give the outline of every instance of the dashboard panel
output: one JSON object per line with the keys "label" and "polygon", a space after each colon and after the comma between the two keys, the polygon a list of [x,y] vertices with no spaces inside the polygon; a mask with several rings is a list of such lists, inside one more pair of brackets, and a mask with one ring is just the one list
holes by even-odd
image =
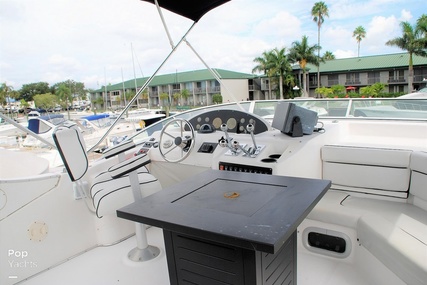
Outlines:
{"label": "dashboard panel", "polygon": [[194,129],[199,132],[213,132],[216,130],[220,130],[221,124],[226,124],[228,128],[228,133],[248,133],[246,129],[247,125],[251,123],[254,127],[254,134],[258,134],[267,131],[269,128],[268,124],[264,121],[250,113],[245,112],[237,110],[225,109],[221,109],[219,110],[215,110],[203,113],[196,116],[189,120]]}

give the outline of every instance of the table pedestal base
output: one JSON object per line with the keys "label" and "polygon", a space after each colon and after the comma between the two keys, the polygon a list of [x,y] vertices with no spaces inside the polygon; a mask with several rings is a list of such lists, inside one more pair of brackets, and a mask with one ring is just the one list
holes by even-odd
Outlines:
{"label": "table pedestal base", "polygon": [[296,230],[291,236],[275,254],[271,254],[228,245],[202,239],[193,236],[185,235],[169,231],[164,229],[164,235],[170,279],[172,285],[185,284],[195,284],[212,285],[227,284],[252,285],[285,284],[296,284],[297,260],[297,249]]}

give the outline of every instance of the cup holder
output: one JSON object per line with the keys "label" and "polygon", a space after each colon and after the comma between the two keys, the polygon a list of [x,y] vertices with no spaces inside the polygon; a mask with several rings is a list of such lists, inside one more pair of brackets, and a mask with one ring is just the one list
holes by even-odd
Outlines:
{"label": "cup holder", "polygon": [[273,154],[269,156],[269,158],[278,159],[281,157],[281,154]]}
{"label": "cup holder", "polygon": [[270,158],[265,158],[261,160],[261,162],[268,163],[272,163],[278,161],[274,158],[268,157]]}

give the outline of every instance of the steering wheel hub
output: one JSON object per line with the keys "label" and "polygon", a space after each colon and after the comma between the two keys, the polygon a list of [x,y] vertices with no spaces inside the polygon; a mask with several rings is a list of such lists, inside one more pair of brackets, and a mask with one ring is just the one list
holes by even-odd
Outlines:
{"label": "steering wheel hub", "polygon": [[169,162],[179,162],[187,158],[193,148],[195,139],[195,134],[193,126],[185,119],[173,119],[166,124],[163,128],[160,135],[159,148],[161,156],[162,154],[163,159]]}

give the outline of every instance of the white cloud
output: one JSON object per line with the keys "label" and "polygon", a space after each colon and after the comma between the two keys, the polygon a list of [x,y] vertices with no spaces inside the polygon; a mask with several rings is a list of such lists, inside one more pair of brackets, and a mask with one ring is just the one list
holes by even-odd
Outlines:
{"label": "white cloud", "polygon": [[[23,84],[42,81],[47,81],[52,84],[69,79],[84,82],[87,88],[97,88],[105,83],[116,83],[122,80],[122,70],[125,81],[134,77],[131,48],[132,42],[135,53],[136,77],[151,75],[171,49],[154,5],[139,0],[40,0],[36,1],[20,0],[0,0],[1,7],[0,12],[0,82],[6,81],[19,90]],[[308,0],[302,5],[300,0],[270,0],[266,2],[257,0],[233,0],[205,15],[195,27],[188,37],[189,41],[210,66],[249,73],[254,65],[252,60],[264,51],[277,47],[290,47],[292,42],[301,40],[302,35],[308,35],[310,44],[317,44],[317,28],[310,15],[311,9],[316,0]],[[329,0],[330,17],[326,18],[321,33],[322,53],[329,49],[338,57],[357,56],[357,44],[351,33],[359,24],[365,27],[368,36],[361,41],[361,55],[379,54],[399,50],[383,45],[388,40],[401,34],[399,22],[403,20],[413,21],[425,11],[425,2],[417,0],[363,0],[356,2],[348,0]],[[205,68],[184,44],[159,73],[165,73]],[[175,44],[192,23],[187,19],[163,10],[164,16]]]}
{"label": "white cloud", "polygon": [[401,21],[408,21],[412,19],[413,17],[411,12],[405,9],[404,8],[401,12],[401,15],[399,19]]}
{"label": "white cloud", "polygon": [[357,50],[356,52],[352,50],[342,50],[338,49],[333,52],[337,59],[343,58],[347,58],[356,57],[357,55]]}
{"label": "white cloud", "polygon": [[384,52],[387,48],[385,44],[387,41],[400,35],[399,21],[393,15],[387,18],[379,16],[381,17],[373,17],[366,30],[366,38],[361,42],[361,46],[363,46],[365,51],[376,54],[380,54]]}

